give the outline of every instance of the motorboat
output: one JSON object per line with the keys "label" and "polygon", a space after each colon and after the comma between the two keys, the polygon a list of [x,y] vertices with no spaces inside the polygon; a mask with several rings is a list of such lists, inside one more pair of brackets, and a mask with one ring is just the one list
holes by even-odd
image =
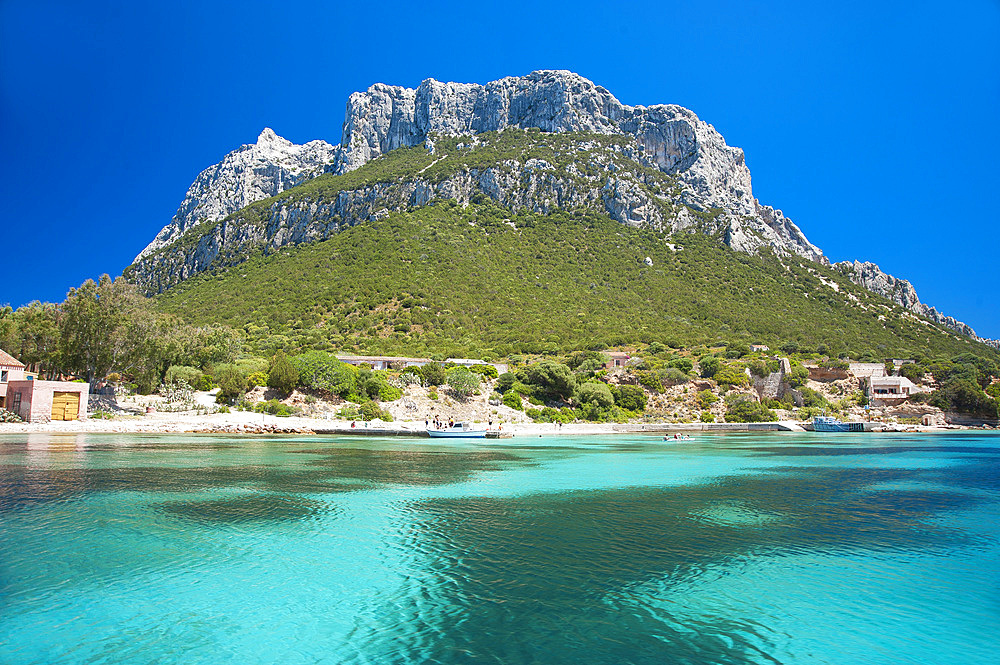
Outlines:
{"label": "motorboat", "polygon": [[428,435],[433,438],[485,438],[487,433],[487,429],[474,429],[471,423],[455,423],[449,427],[439,428],[431,427],[427,429]]}
{"label": "motorboat", "polygon": [[816,416],[813,421],[813,431],[818,432],[861,432],[865,431],[865,423],[861,422],[843,422],[832,416]]}

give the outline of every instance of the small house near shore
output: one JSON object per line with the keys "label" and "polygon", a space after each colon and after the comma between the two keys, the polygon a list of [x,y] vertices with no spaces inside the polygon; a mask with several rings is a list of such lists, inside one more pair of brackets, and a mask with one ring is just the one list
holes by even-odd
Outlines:
{"label": "small house near shore", "polygon": [[766,352],[770,350],[768,346],[764,344],[751,344],[750,347],[751,352]]}
{"label": "small house near shore", "polygon": [[18,415],[24,422],[49,422],[55,420],[84,420],[87,416],[89,393],[89,383],[36,380],[25,374],[25,365],[0,349],[0,407]]}
{"label": "small house near shore", "polygon": [[878,377],[873,376],[869,380],[869,396],[879,397],[883,396],[906,397],[910,395],[916,386],[910,380],[905,377],[898,376]]}
{"label": "small house near shore", "polygon": [[19,381],[25,379],[25,365],[6,352],[0,349],[0,408],[7,408],[6,401],[8,386],[11,381]]}
{"label": "small house near shore", "polygon": [[336,356],[337,360],[354,366],[367,365],[375,370],[398,369],[402,369],[406,367],[422,366],[434,362],[428,358],[416,358],[381,356]]}
{"label": "small house near shore", "polygon": [[866,380],[865,391],[872,405],[883,406],[898,404],[906,400],[912,395],[921,391],[917,386],[905,377],[897,376],[885,376],[879,377],[873,376]]}
{"label": "small house near shore", "polygon": [[631,358],[630,354],[618,351],[603,351],[603,355],[607,357],[608,361],[605,365],[605,369],[611,370],[616,368],[623,367],[628,363]]}
{"label": "small house near shore", "polygon": [[23,380],[8,383],[7,410],[16,413],[24,422],[41,422],[83,420],[87,418],[89,391],[89,383],[59,381]]}

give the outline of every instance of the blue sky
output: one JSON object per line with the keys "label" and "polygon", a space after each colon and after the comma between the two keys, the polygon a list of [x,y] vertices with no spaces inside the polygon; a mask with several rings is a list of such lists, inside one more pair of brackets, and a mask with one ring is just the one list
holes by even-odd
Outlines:
{"label": "blue sky", "polygon": [[2,0],[0,9],[0,189],[5,269],[0,302],[17,306],[34,299],[60,301],[69,287],[106,272],[116,276],[169,220],[196,174],[242,143],[252,143],[265,125],[297,143],[319,138],[339,143],[347,95],[377,82],[415,86],[424,78],[481,83],[538,69],[571,69],[604,86],[626,104],[676,103],[689,107],[745,152],[757,198],[786,212],[832,260],[867,259],[914,283],[923,301],[970,324],[983,336],[1000,337],[1000,309],[997,305],[1000,123],[1000,1],[924,2],[633,2],[621,7],[607,3],[477,3],[169,2],[69,2]]}

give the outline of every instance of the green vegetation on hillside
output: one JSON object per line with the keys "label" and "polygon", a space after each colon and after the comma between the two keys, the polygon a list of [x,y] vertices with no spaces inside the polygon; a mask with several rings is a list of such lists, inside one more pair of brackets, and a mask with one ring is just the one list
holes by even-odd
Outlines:
{"label": "green vegetation on hillside", "polygon": [[[698,234],[674,234],[629,228],[591,211],[556,211],[548,215],[516,215],[488,201],[463,208],[451,201],[436,201],[432,205],[358,225],[321,242],[285,248],[268,257],[258,253],[240,265],[201,274],[159,296],[159,307],[194,324],[225,324],[243,330],[252,349],[267,356],[280,348],[292,353],[305,349],[495,358],[515,353],[554,353],[651,342],[689,346],[717,342],[764,342],[775,348],[791,343],[802,349],[824,346],[830,354],[862,358],[951,356],[974,349],[996,356],[994,352],[922,320],[852,283],[834,271],[798,257],[752,256],[733,251],[713,238]],[[823,282],[837,282],[839,292]]]}

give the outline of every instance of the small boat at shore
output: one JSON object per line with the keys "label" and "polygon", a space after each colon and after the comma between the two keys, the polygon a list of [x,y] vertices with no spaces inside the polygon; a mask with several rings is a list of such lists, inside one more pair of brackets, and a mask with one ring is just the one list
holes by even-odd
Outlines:
{"label": "small boat at shore", "polygon": [[429,436],[433,438],[485,438],[487,433],[487,429],[473,429],[469,423],[454,423],[454,425],[444,428],[428,428],[427,431]]}
{"label": "small boat at shore", "polygon": [[812,422],[814,432],[861,432],[865,431],[865,422],[843,422],[836,418],[831,416],[816,416]]}

